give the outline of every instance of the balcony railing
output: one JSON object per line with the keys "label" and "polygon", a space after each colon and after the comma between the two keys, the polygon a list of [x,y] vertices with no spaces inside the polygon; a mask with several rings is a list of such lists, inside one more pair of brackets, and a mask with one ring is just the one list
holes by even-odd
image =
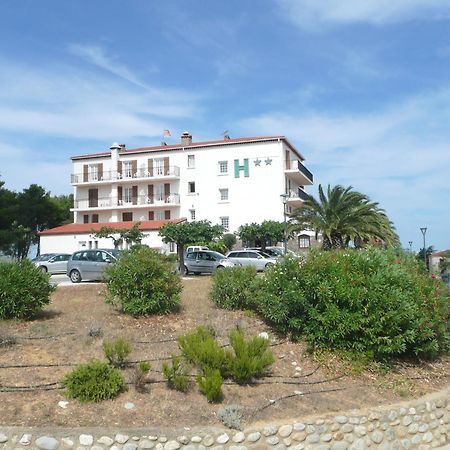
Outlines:
{"label": "balcony railing", "polygon": [[153,171],[149,171],[144,168],[139,169],[135,172],[127,170],[117,171],[105,171],[101,173],[81,173],[71,174],[71,184],[85,183],[89,183],[105,181],[118,181],[123,180],[146,179],[155,179],[167,177],[180,177],[180,168],[177,166],[171,166],[167,168],[160,167],[153,168]]}
{"label": "balcony railing", "polygon": [[298,160],[287,160],[286,163],[286,170],[293,171],[297,170],[302,174],[312,183],[313,183],[313,174]]}
{"label": "balcony railing", "polygon": [[80,199],[74,201],[74,209],[84,209],[93,208],[97,209],[102,208],[113,208],[143,206],[162,206],[179,205],[180,201],[180,197],[178,193],[174,193],[169,195],[156,195],[152,196],[140,195],[139,196],[126,199],[124,198],[120,199],[117,197],[110,198],[110,197],[95,199]]}
{"label": "balcony railing", "polygon": [[309,195],[300,188],[296,189],[298,190],[291,190],[289,193],[289,200],[294,199],[292,200],[299,199],[303,201],[304,201],[308,200],[309,196]]}

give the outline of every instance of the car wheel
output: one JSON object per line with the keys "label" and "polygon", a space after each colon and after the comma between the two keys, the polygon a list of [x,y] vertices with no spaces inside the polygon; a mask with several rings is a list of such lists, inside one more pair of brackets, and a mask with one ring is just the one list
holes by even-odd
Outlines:
{"label": "car wheel", "polygon": [[73,283],[77,283],[81,282],[81,275],[79,271],[77,270],[72,270],[69,275],[70,279]]}
{"label": "car wheel", "polygon": [[216,270],[223,269],[224,269],[224,266],[218,266],[217,265]]}
{"label": "car wheel", "polygon": [[182,272],[183,276],[187,276],[189,275],[189,271],[187,267],[188,266],[184,266]]}
{"label": "car wheel", "polygon": [[47,273],[48,270],[47,269],[45,266],[39,266],[40,269],[43,273]]}
{"label": "car wheel", "polygon": [[266,270],[274,266],[274,264],[272,263],[267,263],[265,267]]}

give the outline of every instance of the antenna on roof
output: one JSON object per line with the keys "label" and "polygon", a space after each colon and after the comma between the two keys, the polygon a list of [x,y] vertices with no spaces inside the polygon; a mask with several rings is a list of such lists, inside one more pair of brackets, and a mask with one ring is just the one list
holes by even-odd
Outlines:
{"label": "antenna on roof", "polygon": [[224,140],[230,140],[229,131],[230,130],[226,130],[220,134],[223,136]]}

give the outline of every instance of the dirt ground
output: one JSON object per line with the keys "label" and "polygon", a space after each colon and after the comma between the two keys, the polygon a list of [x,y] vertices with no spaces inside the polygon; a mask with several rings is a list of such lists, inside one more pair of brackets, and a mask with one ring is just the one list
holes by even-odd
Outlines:
{"label": "dirt ground", "polygon": [[[0,322],[0,391],[0,418],[2,425],[19,426],[64,426],[68,427],[109,426],[134,427],[151,426],[170,427],[220,425],[217,413],[225,405],[236,404],[243,407],[243,427],[255,422],[273,421],[318,413],[333,412],[394,402],[442,389],[448,385],[450,360],[446,357],[432,363],[423,362],[414,364],[401,361],[385,374],[379,370],[365,370],[358,375],[337,358],[330,355],[311,356],[307,351],[304,344],[291,342],[278,338],[259,318],[243,313],[217,309],[208,297],[211,279],[205,276],[184,279],[181,311],[177,314],[157,317],[135,318],[124,315],[104,303],[104,285],[99,283],[84,283],[80,285],[58,287],[45,311],[36,320]],[[252,386],[223,385],[223,402],[210,405],[194,385],[186,395],[170,389],[161,380],[161,363],[173,353],[179,353],[176,337],[200,325],[211,325],[225,344],[227,331],[239,324],[250,336],[265,330],[269,332],[275,361],[267,377]],[[65,409],[57,403],[67,400],[58,383],[75,364],[103,358],[102,340],[121,336],[127,338],[133,345],[131,360],[151,360],[152,369],[148,377],[152,382],[145,393],[138,393],[131,384],[128,391],[114,400],[91,404],[82,404],[75,400],[69,400]],[[132,368],[124,370],[126,379],[131,380]],[[97,330],[101,330],[101,337],[89,336]],[[133,409],[125,408],[127,401],[135,404]],[[8,339],[15,339],[15,344],[6,345]],[[29,391],[28,386],[38,388]]]}

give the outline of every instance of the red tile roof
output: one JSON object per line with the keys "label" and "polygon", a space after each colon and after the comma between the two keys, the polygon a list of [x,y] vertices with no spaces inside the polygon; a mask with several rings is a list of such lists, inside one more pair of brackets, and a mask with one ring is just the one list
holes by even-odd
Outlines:
{"label": "red tile roof", "polygon": [[[73,223],[46,230],[39,233],[41,235],[77,234],[84,234],[98,231],[103,227],[108,227],[118,229],[130,229],[136,222],[127,221],[125,222],[97,223],[90,223],[84,224],[78,223]],[[186,218],[181,218],[179,219],[147,221],[141,221],[139,227],[140,230],[145,231],[159,230],[165,223],[180,223],[186,221]]]}
{"label": "red tile roof", "polygon": [[[303,162],[304,158],[300,153],[287,139],[285,136],[261,136],[259,137],[249,137],[225,139],[210,141],[194,142],[188,145],[179,144],[169,145],[164,145],[149,147],[144,147],[132,149],[127,149],[120,151],[120,154],[146,153],[150,152],[167,151],[183,149],[189,149],[206,147],[221,146],[235,144],[242,144],[252,142],[267,142],[280,140],[284,141]],[[100,153],[96,153],[74,156],[71,158],[72,160],[87,159],[99,157],[109,157],[111,153],[109,152],[104,152]]]}
{"label": "red tile roof", "polygon": [[440,257],[450,257],[450,250],[442,250],[444,251],[435,252],[431,254],[431,256]]}

